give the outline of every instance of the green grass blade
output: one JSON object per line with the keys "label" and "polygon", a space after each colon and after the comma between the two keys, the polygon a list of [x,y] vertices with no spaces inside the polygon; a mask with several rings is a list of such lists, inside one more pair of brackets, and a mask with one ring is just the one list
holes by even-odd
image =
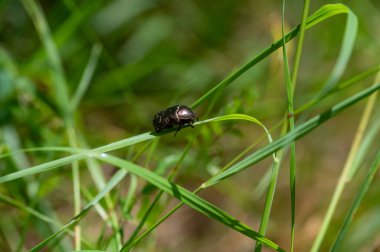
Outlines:
{"label": "green grass blade", "polygon": [[[352,145],[344,166],[339,178],[338,183],[336,187],[331,200],[328,208],[317,236],[314,241],[311,251],[315,252],[318,251],[326,234],[332,218],[341,196],[348,181],[353,166],[352,165],[363,137],[363,133],[366,129],[371,115],[373,111],[375,104],[377,95],[377,91],[376,93],[372,94],[366,104],[363,115],[362,115],[359,126]],[[376,78],[374,85],[375,87],[380,80],[380,72]]]}
{"label": "green grass blade", "polygon": [[348,7],[342,4],[326,4],[319,9],[307,18],[306,29],[307,29],[319,23],[324,20],[336,15],[348,13],[350,10]]}
{"label": "green grass blade", "polygon": [[[320,125],[327,120],[335,116],[343,110],[356,103],[360,100],[366,97],[380,88],[380,83],[375,86],[372,86],[336,105],[324,113],[319,115],[300,125],[293,131],[258,151],[232,167],[228,170],[217,175],[203,184],[203,187],[208,187],[218,182],[219,180],[224,179],[248,167],[287,145],[291,141],[300,137]],[[6,182],[23,177],[46,171],[80,160],[91,157],[97,153],[107,152],[152,139],[154,138],[165,133],[157,134],[148,132],[136,136],[125,139],[103,146],[66,157],[38,165],[29,168],[24,170],[5,175],[0,177],[0,183]],[[165,132],[167,134],[175,131],[177,129],[171,129]],[[207,120],[196,124],[202,124],[208,122]],[[217,119],[209,119],[213,121]]]}
{"label": "green grass blade", "polygon": [[129,186],[127,192],[128,192],[127,195],[123,201],[122,205],[122,210],[124,217],[128,218],[126,219],[131,219],[131,211],[134,203],[135,195],[135,194],[137,190],[137,180],[136,176],[132,175],[130,177],[130,181]]}
{"label": "green grass blade", "polygon": [[307,28],[308,18],[307,19],[309,8],[310,2],[309,0],[305,0],[304,3],[302,17],[300,25],[299,34],[299,38],[297,43],[296,52],[295,56],[293,70],[290,78],[290,73],[287,56],[286,51],[286,44],[284,38],[284,16],[285,0],[283,2],[282,26],[283,46],[283,50],[285,78],[287,84],[288,100],[289,106],[293,106],[293,97],[296,86],[297,79],[301,61],[302,52],[303,44],[306,28]]}
{"label": "green grass blade", "polygon": [[[12,150],[16,150],[21,148],[21,141],[20,137],[17,132],[17,131],[13,126],[13,125],[8,124],[1,127],[1,129],[2,137],[4,142],[8,147],[8,148]],[[22,152],[15,152],[11,157],[13,162],[16,164],[16,169],[20,169],[18,170],[24,169],[29,166],[30,166],[28,160],[27,156]]]}
{"label": "green grass blade", "polygon": [[[46,171],[84,159],[89,157],[90,158],[92,154],[107,152],[125,147],[145,141],[149,140],[161,135],[170,133],[176,131],[175,127],[174,129],[169,129],[162,133],[158,134],[151,132],[144,133],[133,137],[122,140],[103,146],[90,150],[85,150],[77,148],[62,148],[62,150],[66,150],[74,151],[78,150],[79,153],[66,157],[52,161],[39,165],[34,166],[27,169],[10,174],[0,177],[0,183],[10,181],[19,178]],[[206,120],[193,124],[195,125],[212,122],[227,120],[245,120],[253,122],[257,124],[263,128],[266,132],[269,140],[271,143],[272,139],[268,131],[260,121],[253,117],[247,115],[237,114],[228,115]],[[61,150],[59,147],[58,150]]]}
{"label": "green grass blade", "polygon": [[[175,212],[185,204],[183,203],[179,203],[166,214],[157,221],[145,231],[142,235],[135,239],[131,245],[130,245],[131,247],[135,245],[141,241],[142,240],[158,226],[168,218]],[[195,194],[197,193],[201,190],[197,190],[192,193]]]}
{"label": "green grass blade", "polygon": [[376,66],[370,68],[365,71],[360,73],[337,85],[325,94],[326,95],[317,96],[299,107],[300,108],[296,109],[295,114],[297,114],[310,108],[318,104],[319,102],[328,97],[339,92],[340,91],[360,82],[361,81],[377,73],[380,69],[380,65],[376,65]]}
{"label": "green grass blade", "polygon": [[[287,135],[275,142],[266,147],[264,151],[261,150],[254,154],[254,157],[251,156],[241,162],[247,161],[253,163],[258,161],[269,155],[278,149],[287,145],[291,141],[305,134],[309,131],[321,124],[330,118],[335,116],[344,109],[350,106],[379,89],[380,85],[377,85],[377,88],[371,87],[356,95],[346,100],[335,106],[330,110],[312,119],[296,128],[295,132],[291,132]],[[181,203],[171,211],[157,222],[147,231],[141,236],[135,240],[134,244],[142,240],[149,232],[155,228],[167,218],[181,206]],[[230,177],[232,175],[239,171],[237,171],[232,174],[229,174]],[[206,185],[207,186],[211,186],[211,183]],[[215,180],[213,184],[218,183]],[[276,146],[280,144],[280,147]],[[230,170],[227,170],[228,173]]]}
{"label": "green grass blade", "polygon": [[[279,169],[279,162],[273,164],[272,171],[268,191],[265,202],[265,205],[260,225],[259,234],[265,235],[268,224],[274,196],[275,187],[277,182],[277,178]],[[283,43],[282,48],[284,67],[284,73],[286,86],[287,90],[288,106],[288,114],[293,116],[293,94],[295,86],[292,85],[292,81],[290,77],[290,74],[286,49],[286,45],[284,28],[285,6],[285,0],[282,0],[282,29],[281,27],[282,34],[282,41]],[[291,214],[291,251],[293,247],[294,233],[294,214],[295,212],[293,196],[295,195],[294,188],[295,183],[294,182],[295,174],[294,170],[295,170],[294,164],[295,156],[295,142],[292,140],[291,145],[292,153],[290,161],[291,163],[290,167],[291,181]],[[299,40],[301,45],[302,45],[304,31],[305,29],[305,22],[306,16],[304,12],[304,18],[302,20],[300,27],[300,36]],[[295,64],[295,72],[297,72],[299,64],[300,55],[299,45],[297,49]],[[289,117],[290,129],[294,129],[294,116]],[[255,252],[260,252],[262,249],[262,244],[257,243],[255,247]],[[285,120],[283,126],[283,130],[281,135],[285,135],[287,127]]]}
{"label": "green grass blade", "polygon": [[[121,250],[122,251],[128,251],[133,247],[135,243],[134,241],[138,234],[141,230],[148,218],[152,213],[154,208],[159,201],[162,195],[163,195],[163,191],[161,189],[157,194],[152,202],[145,212],[138,225],[128,239],[124,244]],[[197,137],[197,134],[194,134],[191,138],[181,155],[179,159],[177,161],[170,174],[168,180],[172,182],[174,178],[178,172],[180,166],[186,156],[192,145]],[[154,148],[151,149],[154,150],[157,148],[158,141],[155,141],[154,144]]]}
{"label": "green grass blade", "polygon": [[60,235],[68,229],[68,228],[77,223],[85,216],[92,207],[99,203],[100,200],[104,198],[107,194],[109,192],[126,176],[125,171],[121,170],[120,170],[113,176],[102,190],[87,204],[86,205],[79,214],[78,214],[70,221],[59,230],[55,233],[31,249],[30,251],[39,251],[42,247],[46,246],[49,242]]}
{"label": "green grass blade", "polygon": [[[265,235],[269,221],[272,206],[276,187],[278,175],[282,158],[283,150],[280,150],[278,154],[276,154],[276,159],[272,166],[272,168],[270,176],[268,179],[269,183],[266,183],[266,178],[264,178],[260,181],[263,185],[265,182],[265,186],[266,188],[268,186],[264,209],[261,220],[260,225],[259,232],[261,235]],[[258,243],[256,243],[255,252],[261,251],[262,249],[262,244]],[[281,135],[282,135],[286,134],[287,126],[285,122],[281,131]]]}
{"label": "green grass blade", "polygon": [[230,120],[244,120],[252,122],[258,125],[263,128],[267,136],[269,142],[272,142],[272,138],[269,132],[265,126],[257,119],[254,117],[248,115],[242,114],[229,114],[231,115],[227,115],[209,119],[205,120],[201,122],[202,124],[205,123],[221,121]]}
{"label": "green grass blade", "polygon": [[274,249],[278,251],[283,251],[278,245],[251,229],[247,226],[210,203],[180,186],[171,182],[168,180],[140,166],[122,159],[106,154],[102,154],[97,157],[101,160],[119,167],[126,169],[131,173],[142,178],[162,190],[177,198],[179,200],[192,208],[205,215],[220,222],[225,225],[237,231],[262,243],[266,246]]}
{"label": "green grass blade", "polygon": [[[338,113],[379,89],[380,85],[370,87],[335,106],[330,110],[316,117],[297,127],[294,131],[290,132],[285,136],[274,142],[245,159],[225,172],[218,175],[204,184],[208,186],[217,182],[221,179],[232,175],[246,168],[250,165],[268,156],[277,150],[287,145],[291,141],[305,134],[329,119],[337,115]],[[151,133],[146,133],[137,136],[104,146],[95,149],[84,153],[77,154],[40,165],[36,167],[27,169],[22,174],[18,173],[14,173],[0,177],[0,183],[14,179],[57,167],[80,159],[86,158],[87,156],[94,157],[100,155],[106,157],[109,155],[99,153],[130,144],[136,143],[140,140],[146,140],[154,137]],[[246,232],[251,235],[256,234],[246,230],[238,225],[237,229],[242,232]],[[218,212],[214,209],[211,213],[219,216]],[[231,219],[225,222],[231,223]],[[189,202],[187,203],[196,204],[193,202]],[[75,220],[69,225],[74,224]],[[161,189],[163,188],[155,184],[157,186]],[[172,191],[171,187],[168,191]],[[152,182],[150,177],[149,182]],[[28,171],[32,169],[32,172]]]}
{"label": "green grass blade", "polygon": [[323,95],[330,91],[336,84],[342,76],[347,65],[353,50],[357,34],[358,28],[358,20],[356,16],[352,11],[348,11],[347,14],[346,28],[345,29],[344,36],[338,59],[333,69],[331,74],[325,84],[320,94]]}
{"label": "green grass blade", "polygon": [[[0,183],[3,183],[9,181],[26,176],[46,171],[62,166],[69,164],[75,161],[82,160],[86,158],[91,157],[95,153],[109,152],[110,151],[121,148],[141,142],[146,141],[155,137],[155,135],[149,132],[148,132],[112,143],[107,145],[96,148],[89,151],[87,150],[83,150],[79,153],[66,157],[58,159],[38,165],[29,168],[22,171],[16,172],[0,177]],[[174,128],[171,132],[175,131]],[[75,150],[75,148],[72,149]]]}
{"label": "green grass blade", "polygon": [[133,242],[134,240],[137,236],[140,231],[147,220],[153,209],[156,205],[160,199],[164,191],[160,190],[150,205],[146,210],[138,225],[129,237],[127,241],[125,243],[120,250],[121,251],[129,251],[132,247],[134,244]]}
{"label": "green grass blade", "polygon": [[[98,10],[100,6],[98,1],[92,1],[86,4],[86,8],[70,8],[68,2],[74,2],[72,1],[63,1],[66,6],[70,11],[70,16],[64,19],[59,25],[59,27],[55,27],[52,31],[52,36],[55,43],[58,48],[62,48],[65,44],[70,42],[70,41],[78,30],[79,27],[84,24],[86,20],[90,18]],[[39,64],[43,61],[44,55],[43,48],[39,48],[31,57],[32,59],[29,64]],[[91,42],[92,43],[96,42],[93,39]]]}
{"label": "green grass blade", "polygon": [[[151,226],[140,236],[131,242],[131,244],[126,243],[125,246],[127,248],[132,247],[143,239],[150,233],[158,226],[168,218],[181,207],[185,204],[183,203],[179,203],[176,207],[172,208],[169,212],[162,217]],[[186,152],[187,152],[191,144],[194,141],[195,137],[194,135],[190,141],[178,162],[170,177],[174,176],[178,169],[178,165],[182,162]],[[239,154],[238,157],[233,160],[223,168],[221,169],[222,171],[233,165],[231,164],[235,162],[244,156],[244,155]],[[193,192],[195,194],[199,193],[202,189],[200,187]],[[262,140],[263,137],[257,140],[254,144],[255,145]],[[249,117],[250,122],[251,120],[256,121],[256,119],[251,117]],[[215,118],[212,120],[224,120],[222,119],[224,118]],[[272,142],[270,134],[266,134]],[[275,158],[275,161],[277,165],[277,158]],[[223,119],[227,119],[229,118],[227,116]],[[266,130],[264,126],[264,130]]]}
{"label": "green grass blade", "polygon": [[340,103],[334,106],[327,111],[317,116],[298,126],[292,131],[272,143],[261,149],[252,154],[240,162],[236,164],[226,171],[219,174],[213,177],[204,183],[202,187],[208,187],[213,185],[224,179],[225,179],[247,168],[251,165],[261,160],[289,144],[293,140],[297,139],[312,130],[321,125],[328,120],[334,117],[345,109],[356,103],[362,99],[368,96],[380,88],[379,82],[376,86],[372,86],[354,95]]}
{"label": "green grass blade", "polygon": [[[282,46],[283,42],[281,38],[263,50],[256,56],[250,60],[245,64],[231,73],[230,75],[211,89],[204,95],[191,104],[192,109],[198,106],[211,98],[216,92],[232,83],[235,80],[252,67],[267,57]],[[343,14],[350,12],[349,8],[342,4],[330,4],[322,7],[306,19],[306,29],[310,28],[315,25],[334,15]],[[287,42],[294,38],[299,32],[299,26],[298,26],[285,35],[285,42]]]}
{"label": "green grass blade", "polygon": [[[358,131],[359,136],[359,140],[355,143],[358,147],[360,141],[361,143],[360,148],[357,148],[355,156],[351,158],[350,163],[350,169],[347,174],[346,181],[350,181],[356,172],[359,166],[361,159],[364,154],[363,153],[368,147],[372,141],[376,139],[376,137],[370,138],[371,139],[366,138],[364,143],[363,136],[365,127],[369,123],[370,117],[372,113],[375,108],[376,100],[377,100],[378,92],[375,92],[370,98],[367,104],[363,114],[363,118],[361,124],[360,123],[361,129],[360,127]],[[374,135],[377,130],[379,123],[379,118],[376,122],[371,125],[374,130],[370,130],[367,133],[368,136]],[[374,82],[380,82],[380,71],[379,71]]]}
{"label": "green grass blade", "polygon": [[5,195],[1,194],[0,195],[0,202],[13,206],[19,209],[24,212],[28,213],[40,219],[45,222],[52,224],[57,227],[60,226],[59,222],[58,222],[50,217],[45,215],[26,205],[21,202],[15,200]]}
{"label": "green grass blade", "polygon": [[[39,34],[42,43],[46,51],[51,67],[52,82],[55,99],[65,123],[66,129],[66,133],[68,137],[70,145],[76,147],[76,137],[73,118],[70,109],[69,96],[67,88],[66,80],[60,56],[43,13],[42,9],[37,2],[30,0],[23,0],[22,3],[29,14]],[[80,199],[80,179],[79,166],[77,162],[73,162],[72,165],[73,187],[74,201],[74,210],[75,214],[79,213],[81,204]],[[80,249],[81,234],[80,227],[77,225],[75,232],[75,248]]]}
{"label": "green grass blade", "polygon": [[85,93],[89,86],[96,67],[101,53],[101,47],[98,43],[92,47],[90,58],[88,63],[84,71],[81,79],[77,89],[73,97],[70,102],[71,106],[71,110],[72,112],[76,110]]}
{"label": "green grass blade", "polygon": [[379,133],[380,129],[380,113],[376,113],[378,114],[377,118],[368,126],[370,127],[362,141],[361,145],[356,154],[355,158],[352,163],[351,169],[347,177],[348,182],[349,181],[353,180],[352,179],[356,174],[358,170],[364,159],[370,150],[371,147],[374,142],[377,142],[377,134]]}
{"label": "green grass blade", "polygon": [[347,215],[334,243],[331,249],[331,251],[338,251],[342,242],[345,237],[347,233],[354,216],[358,209],[372,182],[373,178],[377,171],[380,166],[380,152],[379,150],[371,166],[368,171],[367,175],[361,186],[353,204],[350,209]]}
{"label": "green grass blade", "polygon": [[338,85],[333,89],[329,92],[334,92],[339,91],[353,85],[354,84],[371,76],[379,72],[380,70],[380,64],[377,65],[372,67],[360,73],[345,81]]}
{"label": "green grass blade", "polygon": [[42,43],[47,53],[47,55],[52,67],[51,72],[53,80],[52,82],[54,90],[54,94],[59,107],[66,120],[68,115],[69,103],[68,94],[65,77],[61,60],[60,56],[53,39],[49,28],[41,8],[36,1],[30,0],[22,0],[23,5],[29,14],[39,34]]}
{"label": "green grass blade", "polygon": [[[299,37],[296,50],[293,69],[291,77],[289,68],[287,55],[286,50],[286,44],[284,38],[284,22],[285,4],[285,0],[283,2],[282,25],[283,47],[284,68],[286,85],[287,87],[288,109],[289,120],[289,130],[293,131],[295,127],[294,110],[294,94],[298,77],[298,73],[301,61],[302,51],[309,9],[310,1],[306,0],[304,2],[302,17],[300,27]],[[290,144],[290,183],[291,205],[291,224],[290,247],[290,251],[294,251],[295,219],[295,214],[296,208],[295,203],[296,195],[296,145],[294,139]]]}

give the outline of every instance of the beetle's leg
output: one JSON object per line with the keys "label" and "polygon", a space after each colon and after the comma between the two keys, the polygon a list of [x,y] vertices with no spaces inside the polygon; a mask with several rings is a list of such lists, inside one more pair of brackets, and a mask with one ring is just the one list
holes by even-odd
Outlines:
{"label": "beetle's leg", "polygon": [[174,138],[176,136],[177,132],[179,132],[181,128],[181,127],[180,123],[179,126],[176,131],[174,135]]}

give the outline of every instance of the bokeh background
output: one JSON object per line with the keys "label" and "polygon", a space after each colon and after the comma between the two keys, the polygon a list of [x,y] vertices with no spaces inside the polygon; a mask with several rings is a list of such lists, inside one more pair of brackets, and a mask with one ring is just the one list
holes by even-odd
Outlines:
{"label": "bokeh background", "polygon": [[[101,54],[90,85],[76,113],[78,129],[91,147],[99,146],[141,133],[152,130],[152,118],[157,111],[175,104],[190,104],[223,79],[235,68],[281,37],[281,1],[222,0],[218,1],[91,0],[77,1],[72,0],[56,1],[39,1],[61,56],[70,95],[76,90],[93,48],[101,48]],[[47,57],[33,22],[20,1],[2,0],[0,6],[0,120],[1,127],[0,152],[10,149],[68,145],[63,122],[56,107]],[[296,251],[308,251],[317,232],[350,147],[363,107],[362,102],[297,142],[297,186]],[[283,76],[282,53],[278,51],[246,73],[221,93],[208,117],[234,113],[242,113],[255,116],[270,129],[281,120],[287,105],[286,91]],[[148,248],[152,251],[250,251],[253,245],[251,240],[187,208],[183,207],[157,229],[156,233],[141,246],[141,252]],[[207,179],[215,170],[224,166],[263,134],[260,128],[244,123],[223,123],[202,126],[198,139],[192,147],[176,181],[192,190]],[[307,31],[295,97],[296,107],[311,99],[320,88],[332,69],[340,49],[346,17],[341,15],[330,19]],[[244,172],[200,194],[232,215],[258,229],[265,198],[263,192],[256,187],[271,164],[269,158]],[[343,79],[348,78],[379,63],[380,47],[380,2],[375,0],[343,1],[358,16],[359,30],[353,54]],[[73,216],[72,182],[70,169],[61,169],[31,178],[27,183],[34,183],[38,197],[35,201],[44,200],[52,213],[64,223]],[[29,248],[45,238],[37,223],[20,221],[24,215],[20,211],[0,202],[0,251],[12,250],[11,239],[24,239],[25,248]],[[289,247],[290,225],[290,199],[288,167],[286,160],[281,170],[267,236],[285,248]],[[169,134],[161,139],[153,161],[146,166],[152,168],[159,165],[170,166],[175,158],[183,152],[192,129],[184,129],[175,138]],[[365,228],[352,228],[352,240],[346,244],[352,251],[371,251],[380,246],[380,222],[370,221]],[[380,211],[379,187],[372,186],[355,223],[360,226]],[[0,185],[0,192],[28,204],[35,204],[25,195],[30,188],[21,182],[15,181]],[[303,7],[301,1],[286,1],[285,26],[288,31],[299,23]],[[335,234],[356,191],[355,182],[345,193],[334,221],[336,229],[329,232]],[[100,233],[101,220],[94,211],[83,222],[84,233],[90,241]],[[63,154],[42,152],[27,155],[27,164],[33,165],[57,158]],[[355,87],[321,103],[315,114],[361,89]],[[17,166],[11,159],[2,159],[0,163],[0,175],[15,171]],[[150,197],[140,192],[134,213],[138,213]],[[94,186],[88,174],[83,170],[81,185],[92,191]],[[141,145],[117,152],[118,155],[128,157],[139,151]],[[208,108],[207,103],[195,109],[201,120],[208,119],[203,116]],[[312,1],[310,14],[326,3],[332,1]],[[118,187],[117,198],[125,195],[129,181]],[[290,61],[294,53],[296,39],[287,45]],[[116,170],[112,167],[103,166],[106,176],[111,176]],[[125,238],[133,229],[133,225],[125,223]],[[7,135],[13,135],[17,140],[11,147]],[[20,236],[19,231],[26,224],[29,230]],[[143,155],[137,162],[145,166]],[[336,237],[331,234],[326,241],[331,242]],[[144,185],[143,181],[139,181],[140,190]],[[370,78],[363,86],[372,83]],[[374,186],[380,181],[377,175]],[[174,206],[174,200],[167,204]]]}

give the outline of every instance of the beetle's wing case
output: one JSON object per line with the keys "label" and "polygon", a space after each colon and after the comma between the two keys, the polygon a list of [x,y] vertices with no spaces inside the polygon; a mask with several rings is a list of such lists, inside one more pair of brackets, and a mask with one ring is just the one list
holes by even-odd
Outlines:
{"label": "beetle's wing case", "polygon": [[156,131],[157,132],[161,131],[160,130],[173,127],[172,123],[171,122],[170,118],[167,118],[167,111],[165,110],[163,110],[159,112],[154,116],[153,124]]}
{"label": "beetle's wing case", "polygon": [[183,105],[175,105],[177,106],[173,106],[165,110],[166,116],[171,120],[173,124],[177,124],[180,123],[180,118],[178,116],[178,111],[181,107]]}

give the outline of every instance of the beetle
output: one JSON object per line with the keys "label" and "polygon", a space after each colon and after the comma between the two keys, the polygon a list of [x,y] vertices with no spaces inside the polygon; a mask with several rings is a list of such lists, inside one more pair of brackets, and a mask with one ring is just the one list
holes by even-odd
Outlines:
{"label": "beetle", "polygon": [[198,121],[198,116],[188,107],[184,105],[177,105],[168,108],[164,110],[160,111],[154,116],[153,123],[154,128],[157,133],[164,129],[174,128],[172,127],[178,126],[174,136],[179,132],[182,126],[189,125],[194,128],[193,125],[195,121]]}

